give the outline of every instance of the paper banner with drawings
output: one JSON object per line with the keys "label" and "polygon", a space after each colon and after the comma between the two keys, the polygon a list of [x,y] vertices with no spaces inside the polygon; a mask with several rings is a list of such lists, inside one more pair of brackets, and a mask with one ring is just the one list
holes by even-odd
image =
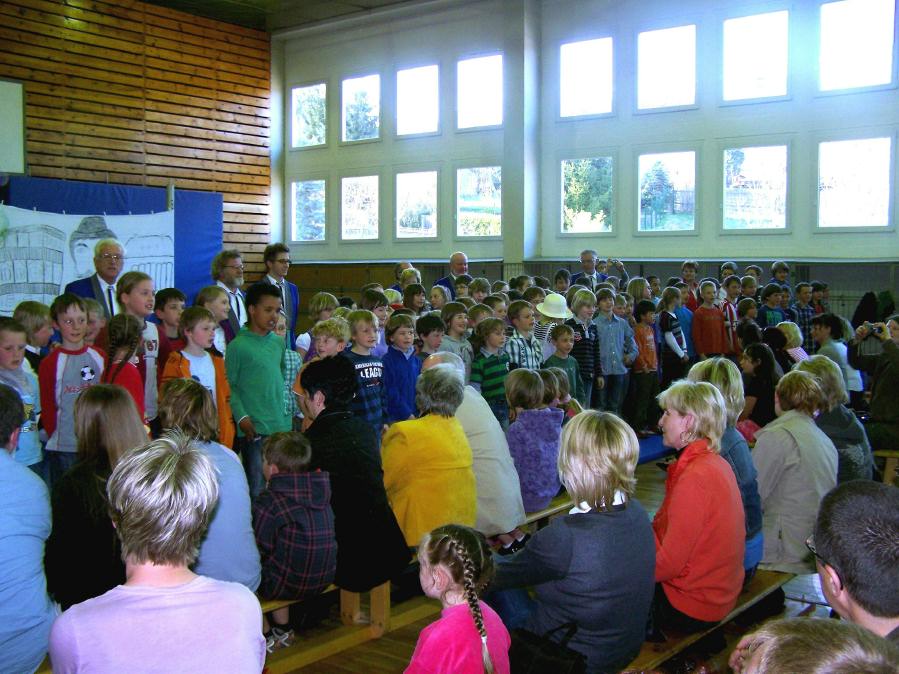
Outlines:
{"label": "paper banner with drawings", "polygon": [[0,205],[0,314],[10,315],[19,302],[29,299],[49,304],[69,282],[90,276],[95,272],[93,261],[95,244],[101,239],[110,238],[118,240],[127,252],[123,271],[140,270],[152,276],[156,289],[174,286],[174,210],[144,215],[74,215],[36,211]]}

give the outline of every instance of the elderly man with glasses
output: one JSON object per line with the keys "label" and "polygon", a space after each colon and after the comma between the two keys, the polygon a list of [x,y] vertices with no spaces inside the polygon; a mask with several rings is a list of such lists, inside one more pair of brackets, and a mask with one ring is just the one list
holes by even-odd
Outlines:
{"label": "elderly man with glasses", "polygon": [[89,277],[76,280],[66,285],[64,292],[72,293],[83,298],[95,299],[103,307],[104,315],[107,320],[120,311],[115,302],[116,292],[115,285],[123,270],[125,258],[125,251],[123,247],[116,239],[110,238],[98,240],[94,249],[94,260],[95,273]]}
{"label": "elderly man with glasses", "polygon": [[249,317],[244,302],[244,296],[241,288],[244,284],[244,267],[240,251],[233,249],[220,251],[213,259],[211,265],[211,275],[216,284],[227,292],[230,307],[227,319],[220,324],[224,331],[226,343],[230,342],[237,334]]}

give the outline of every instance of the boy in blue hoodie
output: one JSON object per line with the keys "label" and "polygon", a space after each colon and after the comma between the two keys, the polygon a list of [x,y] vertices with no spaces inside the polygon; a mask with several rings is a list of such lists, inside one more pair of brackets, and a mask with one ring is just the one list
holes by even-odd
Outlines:
{"label": "boy in blue hoodie", "polygon": [[412,316],[405,314],[395,314],[387,321],[386,332],[386,339],[389,345],[387,353],[383,356],[384,374],[384,384],[387,394],[387,407],[388,419],[390,423],[414,418],[416,414],[416,381],[421,371],[422,360],[416,357],[414,345],[415,333],[415,324]]}

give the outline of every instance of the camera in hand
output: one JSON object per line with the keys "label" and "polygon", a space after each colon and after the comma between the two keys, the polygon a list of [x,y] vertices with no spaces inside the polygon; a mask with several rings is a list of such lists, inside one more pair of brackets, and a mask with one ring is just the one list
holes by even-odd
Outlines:
{"label": "camera in hand", "polygon": [[864,325],[869,332],[875,335],[879,335],[883,333],[883,326],[875,325],[871,323],[866,321]]}

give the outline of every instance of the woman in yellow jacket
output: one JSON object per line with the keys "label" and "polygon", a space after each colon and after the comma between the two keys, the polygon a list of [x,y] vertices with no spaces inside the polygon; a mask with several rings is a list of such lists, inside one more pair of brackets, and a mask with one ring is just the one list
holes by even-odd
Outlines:
{"label": "woman in yellow jacket", "polygon": [[417,546],[423,535],[437,527],[449,523],[473,526],[476,518],[476,485],[472,465],[471,449],[460,423],[454,415],[463,398],[464,383],[454,367],[443,364],[423,371],[416,382],[416,404],[421,414],[420,418],[395,423],[386,431],[382,446],[384,481],[389,501],[409,546]]}
{"label": "woman in yellow jacket", "polygon": [[233,448],[235,429],[230,403],[230,387],[226,378],[224,360],[219,356],[212,354],[205,350],[211,345],[216,325],[211,312],[204,308],[195,306],[185,310],[180,319],[179,329],[185,337],[186,345],[183,350],[170,353],[163,370],[160,385],[164,385],[168,380],[180,378],[196,379],[191,371],[191,359],[210,358],[213,366],[215,391],[214,395],[219,423],[219,443],[229,448]]}

